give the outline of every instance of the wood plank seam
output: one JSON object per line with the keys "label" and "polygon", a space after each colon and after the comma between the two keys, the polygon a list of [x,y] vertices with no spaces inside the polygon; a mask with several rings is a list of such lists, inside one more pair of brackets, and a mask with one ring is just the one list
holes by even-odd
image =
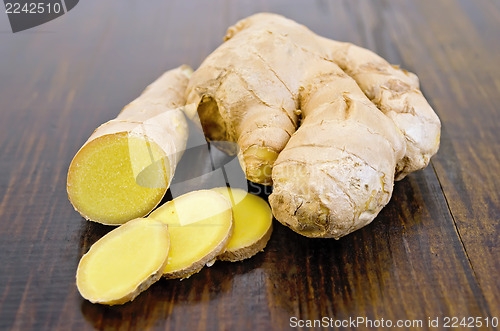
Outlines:
{"label": "wood plank seam", "polygon": [[462,237],[457,225],[455,217],[452,211],[447,197],[439,177],[435,168],[433,164],[432,159],[429,164],[432,168],[436,178],[438,182],[449,213],[453,222],[453,225],[468,262],[469,265],[472,271],[473,276],[476,283],[481,290],[481,298],[484,302],[486,307],[488,316],[491,316],[491,312],[485,296],[483,292],[483,289],[477,275],[471,260],[467,251],[467,249],[462,239]]}

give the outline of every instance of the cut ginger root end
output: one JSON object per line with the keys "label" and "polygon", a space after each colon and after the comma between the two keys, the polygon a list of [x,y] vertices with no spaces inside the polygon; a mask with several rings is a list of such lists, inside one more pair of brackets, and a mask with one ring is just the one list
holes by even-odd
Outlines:
{"label": "cut ginger root end", "polygon": [[231,201],[234,220],[234,230],[225,251],[216,258],[225,261],[240,261],[251,257],[264,249],[271,236],[273,227],[272,224],[273,216],[270,207],[266,201],[259,197],[248,193],[245,190],[223,187],[212,189],[222,195],[229,201]]}
{"label": "cut ginger root end", "polygon": [[108,225],[120,225],[132,219],[145,216],[155,208],[165,194],[173,177],[176,166],[185,148],[188,134],[187,122],[181,109],[185,103],[184,92],[192,71],[188,66],[181,66],[165,73],[145,89],[141,95],[124,108],[118,116],[98,127],[74,157],[68,170],[67,185],[68,198],[75,208],[85,219]]}
{"label": "cut ginger root end", "polygon": [[[166,192],[168,179],[167,170],[169,163],[162,150],[157,144],[142,137],[136,136],[130,136],[125,132],[121,133],[102,136],[90,142],[75,156],[68,174],[68,194],[73,205],[85,218],[109,225],[118,225],[127,220],[143,216],[153,209],[161,200]],[[143,169],[138,176],[134,176],[134,168],[142,167]],[[147,161],[151,164],[139,164]]]}
{"label": "cut ginger root end", "polygon": [[78,266],[76,277],[76,281],[79,292],[86,299],[93,303],[112,305],[122,304],[132,300],[160,278],[167,263],[169,248],[169,233],[164,223],[151,219],[139,218],[113,230],[96,242],[82,258]]}
{"label": "cut ginger root end", "polygon": [[230,203],[219,193],[208,190],[200,190],[185,194],[166,203],[155,210],[148,217],[162,222],[168,225],[170,240],[170,251],[168,259],[168,263],[164,269],[164,278],[187,278],[202,269],[204,265],[213,263],[216,258],[226,247],[233,230],[233,218]]}

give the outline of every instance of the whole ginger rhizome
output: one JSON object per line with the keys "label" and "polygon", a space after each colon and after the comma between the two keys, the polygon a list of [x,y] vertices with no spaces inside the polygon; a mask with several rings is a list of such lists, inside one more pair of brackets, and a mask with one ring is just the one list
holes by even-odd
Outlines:
{"label": "whole ginger rhizome", "polygon": [[[98,241],[82,259],[78,269],[77,283],[81,294],[90,301],[106,304],[119,304],[131,300],[160,277],[183,278],[190,276],[218,259],[236,261],[251,257],[265,247],[271,235],[273,217],[296,232],[309,237],[340,238],[370,223],[391,198],[394,182],[426,166],[439,147],[441,122],[420,91],[418,77],[391,64],[369,50],[318,36],[302,25],[278,15],[262,13],[247,17],[228,29],[224,43],[205,59],[194,73],[185,65],[168,72],[152,84],[115,119],[99,127],[75,156],[68,173],[68,194],[75,208],[87,219],[110,225],[122,225]],[[144,219],[158,204],[167,191],[187,141],[187,125],[183,114],[199,123],[207,139],[225,151],[237,153],[247,180],[274,187],[268,203],[241,190],[222,188],[191,192],[159,207]],[[112,263],[105,262],[117,252],[123,255]],[[234,151],[227,142],[238,143],[238,150]]]}

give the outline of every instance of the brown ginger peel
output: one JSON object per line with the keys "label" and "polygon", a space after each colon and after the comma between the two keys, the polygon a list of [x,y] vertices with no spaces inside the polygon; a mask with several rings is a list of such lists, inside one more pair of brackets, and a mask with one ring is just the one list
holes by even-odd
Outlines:
{"label": "brown ginger peel", "polygon": [[439,148],[440,121],[421,93],[417,76],[392,65],[371,51],[350,44],[320,37],[302,25],[278,15],[262,13],[245,18],[229,28],[224,43],[206,58],[190,79],[186,92],[188,116],[194,117],[197,111],[203,129],[209,140],[226,140],[237,142],[239,146],[239,159],[248,180],[273,186],[273,192],[269,198],[273,213],[277,220],[305,236],[339,238],[371,222],[391,198],[394,181],[404,178],[408,173],[424,168]]}

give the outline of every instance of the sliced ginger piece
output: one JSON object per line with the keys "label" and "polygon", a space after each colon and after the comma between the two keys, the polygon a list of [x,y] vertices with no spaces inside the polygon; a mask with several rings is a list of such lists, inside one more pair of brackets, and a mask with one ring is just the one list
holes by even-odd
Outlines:
{"label": "sliced ginger piece", "polygon": [[264,249],[268,242],[272,233],[272,224],[273,216],[270,207],[266,201],[259,197],[248,193],[245,190],[223,187],[212,189],[223,195],[227,200],[231,201],[234,220],[234,230],[225,251],[217,257],[219,260],[230,261],[234,262],[243,260],[251,257]]}
{"label": "sliced ginger piece", "polygon": [[230,203],[219,193],[208,190],[200,190],[185,194],[161,206],[151,213],[148,217],[162,222],[168,225],[170,237],[170,251],[168,259],[168,263],[164,269],[164,278],[186,278],[200,271],[204,265],[209,264],[225,249],[233,230],[233,218]]}
{"label": "sliced ginger piece", "polygon": [[164,223],[152,219],[138,218],[127,223],[113,230],[97,241],[81,259],[77,270],[76,281],[79,292],[86,299],[94,303],[111,305],[122,304],[132,300],[160,278],[168,261],[169,244],[169,233]]}

